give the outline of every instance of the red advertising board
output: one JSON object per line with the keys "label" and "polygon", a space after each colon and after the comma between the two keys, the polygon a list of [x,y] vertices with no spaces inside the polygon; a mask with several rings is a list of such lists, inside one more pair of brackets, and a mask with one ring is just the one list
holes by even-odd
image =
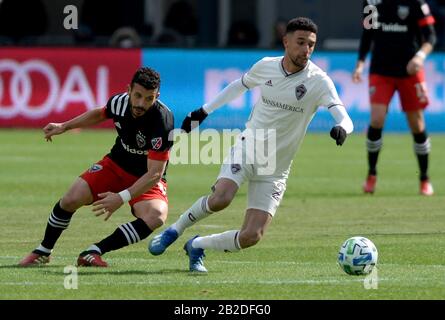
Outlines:
{"label": "red advertising board", "polygon": [[[132,50],[120,49],[53,48],[0,48],[0,127],[42,127],[49,122],[63,122],[88,110],[98,106],[104,106],[111,95],[126,91],[134,73],[141,64],[141,51],[137,49]],[[111,126],[111,123],[105,123],[104,126]]]}

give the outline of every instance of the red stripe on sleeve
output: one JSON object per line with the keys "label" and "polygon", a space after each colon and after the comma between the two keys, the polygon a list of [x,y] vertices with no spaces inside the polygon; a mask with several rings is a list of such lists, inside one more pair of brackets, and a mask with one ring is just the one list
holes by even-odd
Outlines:
{"label": "red stripe on sleeve", "polygon": [[428,25],[433,25],[435,22],[435,20],[433,16],[430,15],[426,17],[419,20],[418,21],[418,25],[421,27]]}
{"label": "red stripe on sleeve", "polygon": [[157,151],[149,150],[148,153],[148,158],[152,160],[164,161],[169,160],[169,151]]}

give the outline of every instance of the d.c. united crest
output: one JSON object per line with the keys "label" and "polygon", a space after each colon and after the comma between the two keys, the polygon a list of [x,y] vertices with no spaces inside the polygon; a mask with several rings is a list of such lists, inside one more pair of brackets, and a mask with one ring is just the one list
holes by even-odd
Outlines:
{"label": "d.c. united crest", "polygon": [[146,144],[145,136],[139,131],[136,136],[136,141],[139,148],[143,148]]}
{"label": "d.c. united crest", "polygon": [[399,5],[398,8],[397,13],[399,17],[401,20],[405,20],[408,17],[410,9],[409,6],[407,6]]}

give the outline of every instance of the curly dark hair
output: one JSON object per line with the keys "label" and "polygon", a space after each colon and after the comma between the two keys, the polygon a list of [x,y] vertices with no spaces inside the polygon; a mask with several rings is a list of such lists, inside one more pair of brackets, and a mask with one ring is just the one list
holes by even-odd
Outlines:
{"label": "curly dark hair", "polygon": [[317,34],[318,30],[318,28],[316,24],[310,19],[305,17],[296,17],[298,18],[291,19],[288,23],[286,29],[286,33],[291,33],[298,30],[309,31],[314,33]]}
{"label": "curly dark hair", "polygon": [[132,79],[131,83],[131,87],[133,87],[133,84],[136,83],[142,86],[146,89],[151,90],[160,88],[160,82],[161,82],[159,73],[152,69],[147,67],[142,67],[137,70]]}

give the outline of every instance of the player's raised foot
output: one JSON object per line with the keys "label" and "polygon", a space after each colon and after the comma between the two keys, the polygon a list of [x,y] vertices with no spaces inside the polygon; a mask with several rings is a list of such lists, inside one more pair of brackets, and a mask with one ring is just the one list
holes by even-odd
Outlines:
{"label": "player's raised foot", "polygon": [[200,248],[193,248],[192,243],[194,239],[198,237],[198,235],[196,235],[196,236],[187,241],[184,246],[184,249],[189,257],[189,268],[190,272],[205,273],[207,273],[207,269],[205,267],[203,263],[203,258],[205,257],[204,250]]}
{"label": "player's raised foot", "polygon": [[429,180],[425,180],[420,182],[420,194],[426,196],[430,196],[434,195],[434,190],[432,185]]}
{"label": "player's raised foot", "polygon": [[374,175],[368,175],[366,180],[364,184],[363,185],[363,189],[364,193],[368,193],[373,194],[375,191],[377,177]]}
{"label": "player's raised foot", "polygon": [[49,263],[50,259],[50,255],[46,255],[39,251],[35,250],[29,254],[25,257],[19,262],[19,266],[23,267],[36,266],[40,266]]}
{"label": "player's raised foot", "polygon": [[79,256],[77,260],[77,266],[83,266],[87,267],[91,266],[96,267],[108,267],[107,261],[106,263],[97,252],[91,251],[83,251]]}
{"label": "player's raised foot", "polygon": [[163,253],[179,236],[177,231],[170,227],[169,227],[161,233],[155,236],[149,243],[148,248],[149,252],[153,255],[159,255]]}

